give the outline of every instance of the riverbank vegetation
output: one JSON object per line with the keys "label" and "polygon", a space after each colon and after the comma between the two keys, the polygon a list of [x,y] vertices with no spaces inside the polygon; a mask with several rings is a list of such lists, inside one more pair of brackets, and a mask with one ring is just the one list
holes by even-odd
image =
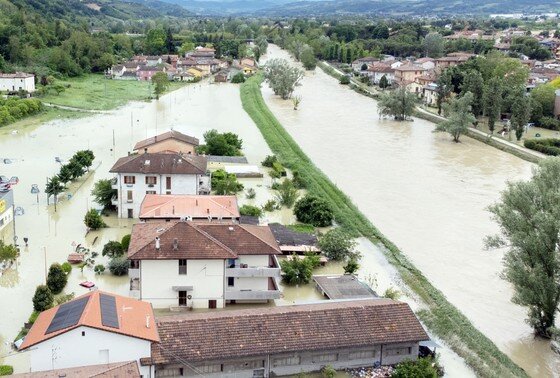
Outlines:
{"label": "riverbank vegetation", "polygon": [[14,98],[4,99],[0,98],[0,126],[2,126],[16,122],[16,121],[39,113],[44,110],[43,104],[38,99],[18,98]]}
{"label": "riverbank vegetation", "polygon": [[494,248],[507,248],[508,250],[504,258],[504,277],[514,288],[513,302],[528,308],[528,322],[539,336],[549,338],[555,333],[555,320],[560,302],[560,257],[558,253],[560,242],[560,191],[560,156],[541,161],[529,181],[508,182],[506,190],[502,192],[500,201],[489,208],[500,227],[499,234],[486,238],[486,246]]}
{"label": "riverbank vegetation", "polygon": [[471,322],[445,298],[442,292],[435,288],[392,242],[385,237],[359,210],[345,194],[339,189],[318,169],[286,131],[266,106],[260,91],[261,77],[255,76],[241,86],[241,97],[244,108],[259,128],[271,149],[282,163],[292,170],[297,170],[310,192],[326,201],[332,208],[336,222],[354,237],[365,236],[373,242],[382,244],[388,261],[397,269],[404,283],[422,300],[423,308],[417,312],[419,316],[432,332],[445,341],[459,355],[467,362],[478,375],[483,377],[508,376],[527,377],[526,373],[516,365],[483,334],[473,326]]}
{"label": "riverbank vegetation", "polygon": [[524,141],[524,147],[543,153],[547,155],[556,156],[560,156],[560,139],[554,138],[550,138],[546,139],[528,139]]}
{"label": "riverbank vegetation", "polygon": [[414,112],[416,105],[416,96],[403,87],[390,92],[383,92],[379,98],[378,104],[379,114],[383,116],[393,117],[396,121],[403,121],[410,118]]}
{"label": "riverbank vegetation", "polygon": [[475,116],[472,113],[473,94],[468,91],[465,95],[459,98],[454,98],[444,105],[444,113],[447,118],[436,125],[435,132],[448,132],[453,138],[454,142],[458,143],[461,135],[466,134],[468,130],[476,120]]}

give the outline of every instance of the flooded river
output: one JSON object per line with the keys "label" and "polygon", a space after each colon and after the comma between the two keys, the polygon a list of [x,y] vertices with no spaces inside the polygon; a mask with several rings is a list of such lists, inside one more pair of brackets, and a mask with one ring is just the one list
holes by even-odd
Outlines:
{"label": "flooded river", "polygon": [[[274,114],[314,163],[345,192],[368,218],[390,239],[402,249],[438,289],[502,350],[534,377],[560,376],[560,357],[551,351],[548,343],[533,338],[530,327],[524,322],[526,310],[510,302],[511,287],[498,276],[502,268],[502,252],[483,250],[483,237],[498,231],[485,208],[497,199],[507,180],[530,178],[532,164],[466,137],[459,144],[453,143],[447,134],[433,133],[434,124],[420,119],[402,123],[379,119],[375,101],[355,93],[318,69],[307,73],[296,94],[302,96],[301,108],[295,112],[290,101],[282,101],[264,84],[262,94]],[[270,46],[268,56],[289,58],[288,54],[275,46]]]}

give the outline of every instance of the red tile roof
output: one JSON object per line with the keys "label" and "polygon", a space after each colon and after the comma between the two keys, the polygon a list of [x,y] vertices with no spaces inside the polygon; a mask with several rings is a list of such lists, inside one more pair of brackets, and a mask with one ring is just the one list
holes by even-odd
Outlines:
{"label": "red tile roof", "polygon": [[176,219],[189,216],[193,219],[204,219],[210,216],[215,219],[220,218],[240,218],[236,196],[193,195],[157,195],[149,194],[145,196],[141,205],[139,219],[151,219],[155,218],[164,219]]}
{"label": "red tile roof", "polygon": [[108,364],[93,365],[76,367],[72,368],[58,369],[53,370],[19,374],[12,375],[11,377],[24,378],[55,378],[66,377],[70,378],[74,377],[85,378],[141,378],[137,361],[131,361],[129,362],[120,362]]}
{"label": "red tile roof", "polygon": [[195,146],[199,146],[199,140],[196,138],[179,132],[174,130],[172,130],[162,134],[143,140],[139,142],[134,146],[134,150],[138,151],[144,148],[160,142],[164,141],[168,139],[173,139]]}
{"label": "red tile roof", "polygon": [[[21,350],[25,349],[73,329],[82,326],[89,327],[156,342],[160,340],[155,326],[152,308],[150,303],[141,301],[131,298],[98,291],[92,291],[73,300],[74,301],[83,298],[88,298],[87,302],[78,322],[74,325],[53,332],[47,333],[49,327],[61,305],[42,312],[37,319],[28,333],[19,349]],[[100,294],[104,294],[115,298],[117,315],[119,320],[119,328],[103,326],[102,322],[100,300]],[[147,321],[150,327],[145,327]]]}
{"label": "red tile roof", "polygon": [[172,174],[205,174],[207,166],[207,160],[204,156],[177,154],[179,153],[140,153],[120,158],[109,171],[115,173]]}
{"label": "red tile roof", "polygon": [[428,341],[429,337],[407,303],[399,302],[388,299],[369,299],[346,301],[325,301],[317,304],[273,307],[223,311],[207,313],[196,313],[158,318],[158,327],[162,344],[152,344],[152,358],[141,359],[142,365],[176,363],[178,358],[192,362],[210,360],[221,360],[271,354],[359,347],[394,343]]}
{"label": "red tile roof", "polygon": [[[264,226],[203,223],[173,221],[175,222],[151,222],[135,224],[132,230],[131,242],[128,251],[128,257],[135,260],[184,259],[222,259],[235,258],[239,255],[247,255],[280,254],[281,252],[269,228]],[[156,237],[160,238],[160,250],[156,249]],[[174,245],[176,239],[177,247]]]}

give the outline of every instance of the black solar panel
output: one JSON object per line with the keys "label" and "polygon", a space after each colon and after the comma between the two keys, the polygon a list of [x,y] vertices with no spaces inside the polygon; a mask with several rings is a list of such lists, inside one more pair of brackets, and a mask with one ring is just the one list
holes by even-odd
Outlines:
{"label": "black solar panel", "polygon": [[103,326],[114,328],[119,328],[119,324],[118,319],[116,307],[116,301],[115,297],[104,294],[100,294],[100,304],[102,323]]}
{"label": "black solar panel", "polygon": [[47,334],[54,332],[76,325],[79,321],[87,303],[90,296],[78,299],[61,305],[58,309],[54,317],[46,331],[46,335]]}

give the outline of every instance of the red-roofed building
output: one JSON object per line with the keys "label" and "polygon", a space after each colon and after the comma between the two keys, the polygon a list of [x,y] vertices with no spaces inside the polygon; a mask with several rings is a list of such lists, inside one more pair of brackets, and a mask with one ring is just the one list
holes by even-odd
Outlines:
{"label": "red-roofed building", "polygon": [[276,256],[282,253],[273,234],[268,226],[260,226],[206,222],[192,222],[182,221],[158,222],[154,221],[133,225],[131,241],[128,251],[128,257],[131,262],[129,273],[131,280],[131,296],[151,302],[155,308],[223,308],[226,303],[261,302],[280,298],[281,294],[277,281],[280,277],[280,269]]}
{"label": "red-roofed building", "polygon": [[240,217],[236,196],[232,195],[157,195],[147,194],[141,205],[139,217],[142,221],[167,221],[174,220],[201,221],[213,221],[238,222]]}
{"label": "red-roofed building", "polygon": [[[160,341],[154,318],[153,310],[149,303],[100,291],[93,291],[70,301],[42,312],[29,331],[19,349],[29,351],[32,372],[45,370],[62,369],[121,362],[136,361],[150,356],[150,345]],[[150,367],[141,367],[141,375],[146,376],[153,376]]]}

